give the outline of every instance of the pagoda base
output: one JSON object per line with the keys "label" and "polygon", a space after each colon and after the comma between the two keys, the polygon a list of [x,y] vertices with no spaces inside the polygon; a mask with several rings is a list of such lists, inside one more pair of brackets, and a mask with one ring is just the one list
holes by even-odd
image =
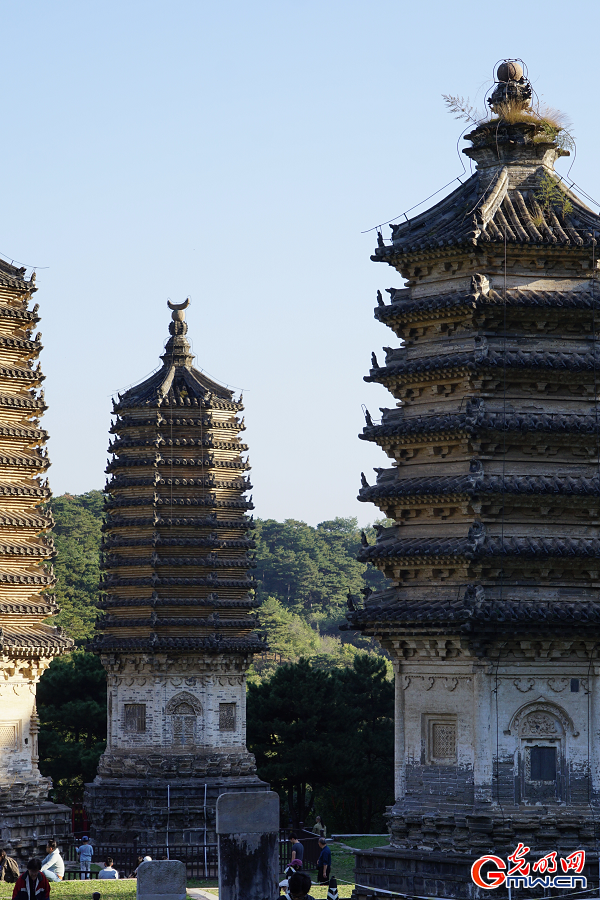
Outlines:
{"label": "pagoda base", "polygon": [[[471,880],[471,865],[484,851],[476,853],[436,852],[426,849],[419,851],[404,850],[391,847],[356,852],[355,885],[351,900],[372,900],[376,898],[388,898],[389,894],[379,892],[396,892],[421,897],[444,897],[456,900],[481,900],[485,897],[489,897],[490,891],[476,887]],[[588,888],[598,889],[598,852],[586,852],[586,864],[582,874],[587,878]],[[543,891],[512,888],[512,898],[541,896]],[[506,888],[502,886],[494,890],[494,900],[504,900],[509,896]]]}
{"label": "pagoda base", "polygon": [[206,843],[216,843],[216,802],[219,795],[228,792],[269,791],[269,786],[254,774],[242,775],[207,774],[198,776],[192,774],[193,766],[189,765],[187,776],[181,772],[181,760],[177,772],[170,777],[112,777],[98,776],[93,783],[87,785],[84,801],[90,821],[89,835],[97,845],[115,844],[134,847],[153,847],[203,844],[206,824]]}
{"label": "pagoda base", "polygon": [[544,806],[501,809],[495,807],[422,815],[415,813],[396,815],[393,810],[390,817],[391,843],[400,849],[443,851],[484,854],[493,852],[503,854],[512,852],[519,842],[523,842],[536,856],[554,850],[567,853],[582,847],[593,847],[600,836],[600,814],[588,807],[570,806],[568,810],[552,809]]}
{"label": "pagoda base", "polygon": [[33,856],[46,855],[45,849],[48,838],[54,838],[59,845],[64,840],[72,837],[72,816],[71,809],[64,805],[56,804],[46,800],[35,803],[15,799],[13,790],[0,788],[0,838],[3,846],[12,856],[25,862]]}
{"label": "pagoda base", "polygon": [[[471,865],[480,856],[494,854],[505,859],[521,842],[531,849],[530,859],[534,860],[554,850],[562,857],[578,849],[586,849],[586,866],[584,872],[590,888],[599,886],[597,840],[600,836],[600,816],[596,816],[597,824],[589,807],[570,807],[569,811],[544,807],[524,807],[500,810],[496,805],[459,812],[422,814],[401,812],[392,808],[390,815],[391,846],[357,852],[355,874],[357,887],[352,895],[353,900],[363,900],[377,896],[377,889],[421,896],[438,896],[462,899],[489,896],[489,891],[477,888],[471,880]],[[501,887],[494,890],[494,897],[508,897],[507,891]],[[522,892],[512,889],[513,898]],[[523,895],[531,895],[531,891],[522,891]]]}

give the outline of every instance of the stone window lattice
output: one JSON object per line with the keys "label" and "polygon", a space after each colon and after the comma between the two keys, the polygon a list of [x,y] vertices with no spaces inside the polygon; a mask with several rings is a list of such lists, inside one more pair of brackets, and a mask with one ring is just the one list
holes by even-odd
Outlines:
{"label": "stone window lattice", "polygon": [[172,727],[173,743],[180,746],[194,745],[196,738],[196,715],[193,707],[189,703],[183,702],[175,707],[172,714]]}
{"label": "stone window lattice", "polygon": [[171,698],[167,704],[166,711],[170,725],[170,740],[173,746],[183,748],[191,748],[198,742],[199,720],[202,714],[202,707],[197,697],[188,691],[181,691]]}
{"label": "stone window lattice", "polygon": [[124,730],[128,733],[142,733],[146,731],[146,704],[124,704]]}
{"label": "stone window lattice", "polygon": [[456,728],[455,724],[432,723],[432,757],[439,759],[453,759],[456,755]]}
{"label": "stone window lattice", "polygon": [[423,719],[423,734],[425,754],[425,761],[432,765],[455,765],[457,760],[457,721],[455,715],[435,714],[424,714]]}
{"label": "stone window lattice", "polygon": [[0,725],[0,749],[11,750],[18,749],[18,729],[17,725],[13,723],[9,724],[5,723]]}
{"label": "stone window lattice", "polygon": [[219,731],[235,731],[236,723],[236,703],[219,703]]}

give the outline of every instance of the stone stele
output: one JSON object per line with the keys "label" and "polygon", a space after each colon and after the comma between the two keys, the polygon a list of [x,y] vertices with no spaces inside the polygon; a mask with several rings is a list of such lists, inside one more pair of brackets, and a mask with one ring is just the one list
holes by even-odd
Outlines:
{"label": "stone stele", "polygon": [[186,900],[186,868],[183,862],[176,860],[154,860],[142,863],[138,871],[136,893],[138,900]]}
{"label": "stone stele", "polygon": [[219,900],[274,900],[278,895],[278,858],[279,796],[274,792],[223,793],[218,799],[216,809],[217,816],[216,825],[219,851]]}

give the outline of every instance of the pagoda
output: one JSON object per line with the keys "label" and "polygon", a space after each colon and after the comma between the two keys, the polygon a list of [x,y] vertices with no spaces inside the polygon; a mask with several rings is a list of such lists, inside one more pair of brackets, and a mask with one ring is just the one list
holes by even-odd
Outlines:
{"label": "pagoda", "polygon": [[[363,547],[361,558],[376,565],[389,579],[387,587],[365,598],[364,608],[349,612],[349,627],[376,638],[393,658],[396,684],[395,805],[390,809],[391,849],[364,852],[357,857],[356,883],[393,890],[457,897],[473,896],[470,865],[481,854],[498,853],[504,859],[521,841],[532,851],[529,859],[586,848],[589,862],[597,858],[600,821],[600,383],[598,248],[600,220],[554,171],[555,160],[568,153],[560,125],[530,109],[531,87],[518,62],[507,60],[499,67],[488,119],[470,131],[466,153],[477,165],[473,175],[442,201],[414,219],[393,227],[389,244],[380,237],[372,260],[390,265],[405,279],[405,287],[391,288],[388,304],[379,296],[374,316],[400,339],[380,363],[374,353],[367,381],[385,385],[396,402],[375,420],[369,415],[361,439],[377,443],[392,461],[371,486],[364,476],[359,500],[374,503],[392,524],[379,528],[375,545]],[[586,872],[598,882],[596,861]],[[356,899],[373,895],[357,888]]]}
{"label": "pagoda", "polygon": [[250,511],[247,447],[239,438],[244,428],[241,399],[193,367],[184,311],[189,301],[171,307],[170,335],[158,372],[117,398],[109,463],[103,545],[102,615],[91,648],[100,655],[108,677],[108,743],[93,784],[87,786],[86,805],[91,817],[91,833],[97,842],[149,847],[214,840],[215,802],[224,791],[267,789],[257,778],[254,758],[245,747],[245,677],[253,653],[265,646],[256,634],[254,585]]}
{"label": "pagoda", "polygon": [[35,274],[25,281],[25,270],[0,260],[0,703],[0,825],[3,846],[24,859],[43,847],[47,837],[64,838],[71,833],[71,809],[47,801],[51,780],[41,775],[38,768],[36,684],[54,657],[73,646],[62,630],[45,622],[58,611],[52,595],[45,593],[55,582],[49,561],[54,555],[53,543],[48,533],[54,523],[50,511],[44,507],[51,495],[46,476],[50,464],[45,445],[48,436],[38,422],[46,407],[41,386],[44,377],[37,360],[42,348],[41,334],[31,335],[39,321],[37,303],[31,310],[28,305],[35,290]]}

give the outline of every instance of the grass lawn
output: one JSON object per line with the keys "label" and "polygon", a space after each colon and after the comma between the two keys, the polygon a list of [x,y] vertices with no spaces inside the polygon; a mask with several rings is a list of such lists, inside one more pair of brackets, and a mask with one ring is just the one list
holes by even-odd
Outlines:
{"label": "grass lawn", "polygon": [[[69,900],[69,898],[77,898],[77,900],[91,900],[93,892],[99,891],[103,900],[133,900],[136,896],[136,879],[104,880],[91,879],[82,881],[50,882],[50,900]],[[0,900],[11,900],[14,884],[0,883]]]}

